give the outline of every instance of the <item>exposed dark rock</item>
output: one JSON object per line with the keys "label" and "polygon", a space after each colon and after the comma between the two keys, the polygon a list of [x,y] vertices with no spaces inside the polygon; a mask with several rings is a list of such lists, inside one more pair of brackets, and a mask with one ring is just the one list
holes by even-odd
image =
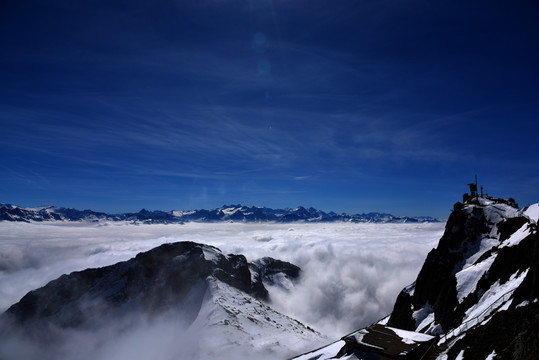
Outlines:
{"label": "exposed dark rock", "polygon": [[415,329],[416,325],[414,320],[412,317],[412,296],[410,296],[408,292],[402,291],[398,296],[395,303],[388,325],[394,327],[412,331]]}
{"label": "exposed dark rock", "polygon": [[269,301],[269,294],[264,286],[260,287],[260,284],[273,285],[280,285],[282,286],[276,278],[281,276],[293,282],[299,278],[301,270],[299,267],[293,264],[268,257],[264,257],[264,258],[257,260],[250,264],[250,269],[254,277],[251,291],[256,294],[261,298]]}
{"label": "exposed dark rock", "polygon": [[506,240],[514,233],[525,224],[529,222],[527,218],[522,216],[506,219],[505,219],[498,224],[498,231],[500,235],[500,241],[502,242]]}
{"label": "exposed dark rock", "polygon": [[464,338],[458,341],[448,352],[448,360],[456,359],[457,355],[464,349],[464,360],[484,359],[494,351],[497,353],[495,359],[506,360],[537,360],[539,352],[539,303],[534,303],[528,305],[515,308],[495,314],[491,320],[485,325],[469,330]]}
{"label": "exposed dark rock", "polygon": [[[539,237],[537,231],[537,219],[527,217],[536,215],[536,209],[518,211],[515,201],[467,195],[464,203],[456,203],[437,247],[429,253],[415,283],[405,288],[398,296],[387,324],[392,327],[440,336],[439,340],[420,359],[462,359],[469,360],[484,359],[495,354],[494,360],[539,360]],[[346,346],[339,351],[329,346],[312,352],[314,358],[327,359],[342,358],[381,359],[380,356],[369,357],[367,350],[350,345],[345,336]],[[385,345],[379,342],[376,348],[385,349]],[[404,360],[414,356],[403,356]],[[367,340],[365,335],[360,342]],[[402,358],[398,356],[386,358]]]}
{"label": "exposed dark rock", "polygon": [[[422,268],[419,273],[414,287],[413,296],[399,295],[395,308],[391,315],[388,325],[410,329],[412,311],[407,307],[410,302],[413,309],[418,309],[429,303],[434,310],[435,320],[446,331],[460,324],[468,308],[477,302],[482,293],[498,280],[503,284],[516,272],[525,270],[537,257],[537,251],[533,249],[538,240],[530,239],[535,236],[530,234],[529,239],[522,240],[522,245],[515,247],[493,248],[487,251],[475,262],[480,262],[497,252],[497,257],[489,270],[478,283],[475,292],[471,293],[459,304],[457,297],[457,282],[454,274],[462,270],[464,260],[480,251],[481,242],[492,236],[493,230],[497,229],[500,243],[507,240],[513,233],[529,222],[528,218],[521,216],[503,218],[497,222],[497,216],[504,216],[502,211],[494,207],[500,204],[514,206],[516,202],[489,198],[487,203],[482,199],[469,199],[465,204],[456,203],[446,225],[444,233],[439,242],[438,246],[429,253]],[[532,283],[537,280],[529,279]]]}
{"label": "exposed dark rock", "polygon": [[[268,279],[269,274],[275,274],[282,271],[286,275],[299,275],[299,269],[291,264],[267,258],[255,265],[250,265],[243,255],[224,255],[215,247],[189,242],[179,242],[170,244],[165,244],[146,252],[138,254],[135,258],[109,266],[81,271],[62,276],[41,288],[30,292],[7,310],[5,314],[20,323],[50,323],[60,327],[73,327],[90,323],[92,319],[106,316],[113,310],[128,306],[149,314],[160,313],[182,302],[189,294],[195,286],[204,286],[207,277],[211,276],[227,284],[262,300],[268,300],[268,294],[263,282]],[[254,276],[261,281],[252,281],[250,267],[256,269]]]}
{"label": "exposed dark rock", "polygon": [[528,273],[519,287],[513,295],[515,304],[528,300],[539,299],[539,235],[536,226],[532,224],[532,234],[527,239],[523,240],[524,244],[522,244],[524,248],[523,252],[525,252],[522,259],[517,260],[517,263],[520,264],[520,269],[524,269],[528,264],[529,268]]}
{"label": "exposed dark rock", "polygon": [[275,275],[280,274],[284,274],[287,278],[291,279],[295,279],[299,278],[301,270],[298,266],[290,263],[268,257],[263,258],[255,261],[252,263],[257,267],[263,281],[271,285],[274,284],[274,279]]}
{"label": "exposed dark rock", "polygon": [[[446,330],[459,320],[454,317],[453,310],[457,304],[456,295],[456,280],[454,275],[465,254],[476,249],[481,234],[489,232],[489,228],[481,211],[473,209],[471,215],[463,206],[455,206],[446,224],[445,231],[436,248],[430,251],[418,275],[415,285],[414,294],[410,300],[414,308],[419,308],[428,303],[433,307],[436,319]],[[411,311],[401,304],[392,314],[388,323],[390,326],[401,327],[411,330],[410,324],[415,323],[411,317]],[[400,295],[398,300],[404,304],[405,295]]]}

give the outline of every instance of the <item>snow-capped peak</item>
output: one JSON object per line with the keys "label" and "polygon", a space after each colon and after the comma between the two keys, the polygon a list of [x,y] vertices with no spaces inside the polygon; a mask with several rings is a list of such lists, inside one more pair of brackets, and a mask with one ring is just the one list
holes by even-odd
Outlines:
{"label": "snow-capped peak", "polygon": [[[387,355],[388,348],[397,347],[404,341],[398,338],[422,339],[429,343],[429,336],[438,336],[435,342],[426,347],[417,347],[416,352],[406,356],[441,360],[498,358],[505,359],[535,358],[539,350],[539,345],[536,340],[537,316],[539,309],[539,237],[537,231],[539,203],[518,211],[514,201],[475,196],[468,197],[465,203],[456,203],[437,247],[430,252],[415,282],[400,293],[390,316],[382,321],[344,337],[339,341],[313,352],[307,353],[297,358],[302,360],[347,359],[361,359]],[[385,341],[372,333],[393,333],[401,335]],[[496,341],[491,340],[495,333]]]}

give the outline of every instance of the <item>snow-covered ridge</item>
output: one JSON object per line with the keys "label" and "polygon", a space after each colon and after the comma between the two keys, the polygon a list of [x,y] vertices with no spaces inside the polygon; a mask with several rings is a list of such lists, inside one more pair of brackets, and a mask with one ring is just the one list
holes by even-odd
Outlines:
{"label": "snow-covered ridge", "polygon": [[[278,274],[283,271],[290,277],[299,276],[299,268],[283,261],[267,258],[255,264],[249,264],[243,255],[223,254],[217,247],[191,242],[164,243],[127,261],[104,267],[88,269],[61,276],[41,288],[31,291],[0,316],[0,358],[79,358],[80,348],[74,353],[62,353],[70,342],[82,342],[89,352],[84,358],[116,358],[113,352],[100,353],[107,343],[125,341],[136,347],[146,335],[160,342],[162,337],[171,337],[163,346],[167,347],[166,356],[155,358],[180,358],[193,359],[236,358],[250,355],[257,358],[287,357],[328,340],[324,336],[300,322],[272,309],[267,302],[268,294],[265,288],[266,274]],[[29,355],[11,347],[13,343],[24,343],[28,348]],[[149,347],[155,352],[163,351],[153,342]],[[157,339],[153,331],[160,334]]]}
{"label": "snow-covered ridge", "polygon": [[90,221],[94,222],[117,221],[125,221],[135,223],[156,223],[161,224],[191,222],[217,222],[221,221],[236,222],[277,222],[281,223],[300,222],[333,222],[394,223],[438,222],[442,220],[429,217],[414,217],[398,216],[382,213],[368,213],[349,215],[344,213],[340,214],[332,212],[327,213],[317,209],[300,207],[293,209],[274,209],[263,207],[250,207],[239,205],[225,205],[220,208],[209,210],[195,210],[151,211],[144,209],[136,213],[109,214],[87,210],[81,210],[51,206],[47,207],[25,208],[8,204],[0,204],[0,221],[15,221],[32,222],[55,221]]}

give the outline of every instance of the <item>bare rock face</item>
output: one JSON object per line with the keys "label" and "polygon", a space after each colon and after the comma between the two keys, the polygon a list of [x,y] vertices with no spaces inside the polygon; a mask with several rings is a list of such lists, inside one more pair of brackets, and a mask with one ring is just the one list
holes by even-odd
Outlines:
{"label": "bare rock face", "polygon": [[[414,284],[404,289],[398,297],[387,324],[405,329],[441,335],[443,339],[466,332],[465,336],[451,345],[446,353],[447,359],[462,358],[467,359],[486,358],[495,351],[497,359],[532,359],[539,350],[539,341],[533,329],[538,329],[537,304],[539,297],[539,240],[536,211],[518,210],[515,202],[489,198],[472,198],[463,204],[457,203],[447,223],[445,231],[437,247],[430,252]],[[428,319],[429,310],[433,316]]]}
{"label": "bare rock face", "polygon": [[539,236],[537,226],[539,219],[539,203],[519,210],[514,200],[495,199],[490,197],[468,196],[464,203],[456,203],[446,225],[445,231],[436,248],[429,253],[415,282],[403,289],[397,298],[392,313],[378,323],[356,332],[354,336],[346,336],[334,343],[294,358],[300,360],[311,360],[384,358],[387,351],[399,341],[369,341],[367,336],[375,327],[382,332],[389,327],[395,332],[409,331],[408,339],[416,339],[426,334],[437,337],[435,343],[421,355],[407,355],[402,358],[414,358],[448,360],[502,359],[535,360],[539,351]]}
{"label": "bare rock face", "polygon": [[[502,199],[483,199],[470,199],[466,204],[456,203],[447,223],[445,231],[437,247],[429,253],[413,287],[404,291],[399,295],[389,321],[389,325],[410,330],[418,330],[412,316],[413,309],[419,309],[427,304],[433,309],[435,321],[444,330],[449,330],[462,322],[466,310],[478,301],[481,294],[497,281],[505,282],[516,272],[530,267],[534,253],[530,247],[534,235],[530,235],[517,247],[510,246],[498,247],[519,229],[526,225],[534,226],[528,218],[519,215],[515,205]],[[465,268],[482,262],[494,253],[496,257],[489,270],[478,283],[474,290],[463,299],[458,296],[459,287],[456,275]]]}
{"label": "bare rock face", "polygon": [[287,262],[275,259],[268,257],[264,257],[264,258],[254,261],[251,268],[260,274],[262,281],[267,284],[273,285],[281,280],[280,278],[284,277],[286,279],[292,280],[296,280],[299,278],[301,270],[298,266]]}

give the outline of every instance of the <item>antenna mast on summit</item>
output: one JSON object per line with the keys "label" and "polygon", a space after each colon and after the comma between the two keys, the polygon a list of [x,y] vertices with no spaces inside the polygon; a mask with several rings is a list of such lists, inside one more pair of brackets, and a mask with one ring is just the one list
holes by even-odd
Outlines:
{"label": "antenna mast on summit", "polygon": [[475,183],[472,183],[468,184],[468,185],[470,189],[470,195],[473,199],[473,197],[477,198],[478,197],[477,186],[477,175],[475,175]]}

